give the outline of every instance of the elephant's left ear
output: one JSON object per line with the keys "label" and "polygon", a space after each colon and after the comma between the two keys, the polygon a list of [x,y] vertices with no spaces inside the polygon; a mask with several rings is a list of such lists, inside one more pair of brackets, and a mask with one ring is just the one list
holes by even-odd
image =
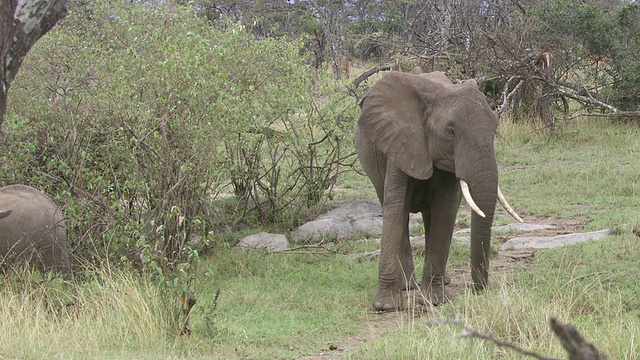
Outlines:
{"label": "elephant's left ear", "polygon": [[389,161],[410,176],[419,179],[429,179],[433,172],[433,163],[430,155],[426,131],[426,112],[429,99],[442,89],[443,85],[419,75],[396,72],[390,72],[385,75],[372,86],[362,104],[358,124],[364,135],[376,145],[387,157]]}

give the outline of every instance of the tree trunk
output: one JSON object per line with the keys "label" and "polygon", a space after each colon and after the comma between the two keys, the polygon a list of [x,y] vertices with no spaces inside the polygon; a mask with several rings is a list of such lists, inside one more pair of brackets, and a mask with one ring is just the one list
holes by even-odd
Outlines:
{"label": "tree trunk", "polygon": [[65,0],[0,0],[0,80],[0,130],[6,109],[7,95],[12,82],[15,77],[24,58],[35,42],[53,27],[57,21],[66,15]]}

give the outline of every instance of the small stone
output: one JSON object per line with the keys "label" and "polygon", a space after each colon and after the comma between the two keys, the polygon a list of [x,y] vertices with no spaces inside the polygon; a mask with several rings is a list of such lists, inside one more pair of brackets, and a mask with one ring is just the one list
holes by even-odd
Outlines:
{"label": "small stone", "polygon": [[242,239],[236,246],[236,248],[241,248],[262,249],[275,252],[283,251],[287,249],[289,245],[287,237],[281,234],[273,234],[264,232],[260,232],[260,233],[248,236]]}

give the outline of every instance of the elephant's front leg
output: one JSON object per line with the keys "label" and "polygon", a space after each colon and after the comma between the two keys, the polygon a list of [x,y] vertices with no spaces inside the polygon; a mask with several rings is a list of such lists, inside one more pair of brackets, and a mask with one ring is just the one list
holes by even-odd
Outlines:
{"label": "elephant's front leg", "polygon": [[413,280],[413,262],[410,251],[408,222],[409,218],[409,205],[407,199],[407,187],[408,177],[397,168],[391,167],[385,176],[383,211],[383,225],[379,268],[378,285],[372,304],[375,309],[383,311],[404,308],[402,290],[410,287]]}
{"label": "elephant's front leg", "polygon": [[460,203],[460,191],[454,175],[444,172],[444,178],[440,180],[437,189],[433,194],[430,215],[424,216],[426,234],[425,235],[425,263],[422,280],[421,290],[431,303],[435,305],[444,303],[452,299],[452,294],[445,288],[446,282],[446,268],[457,211]]}

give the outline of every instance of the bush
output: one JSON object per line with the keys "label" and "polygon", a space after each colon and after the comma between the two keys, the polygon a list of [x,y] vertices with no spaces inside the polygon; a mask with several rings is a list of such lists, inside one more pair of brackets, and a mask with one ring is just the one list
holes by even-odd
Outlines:
{"label": "bush", "polygon": [[[241,25],[230,23],[221,28],[213,26],[185,6],[112,0],[94,3],[73,2],[68,17],[33,48],[12,88],[0,174],[1,183],[26,183],[41,188],[64,207],[74,252],[90,262],[100,262],[107,258],[116,265],[125,258],[142,259],[159,281],[176,287],[191,283],[193,273],[189,266],[199,255],[190,245],[197,239],[206,239],[214,222],[208,212],[216,195],[233,189],[242,201],[235,219],[256,213],[262,222],[282,221],[293,222],[309,207],[326,199],[343,161],[350,156],[352,122],[356,109],[344,93],[338,91],[310,69],[299,43],[254,39]],[[254,212],[248,212],[250,203],[258,205]]]}

